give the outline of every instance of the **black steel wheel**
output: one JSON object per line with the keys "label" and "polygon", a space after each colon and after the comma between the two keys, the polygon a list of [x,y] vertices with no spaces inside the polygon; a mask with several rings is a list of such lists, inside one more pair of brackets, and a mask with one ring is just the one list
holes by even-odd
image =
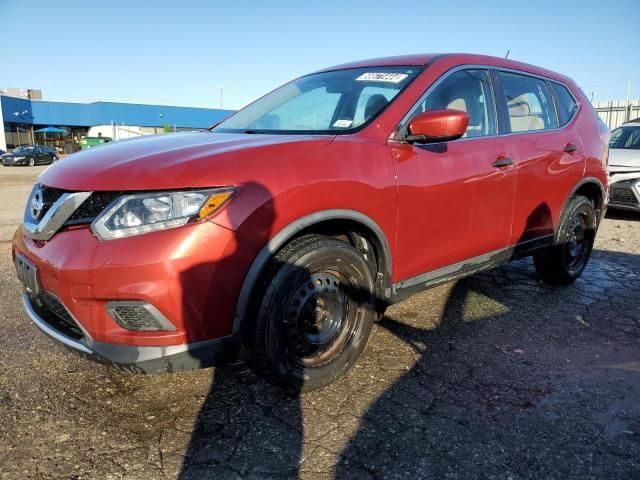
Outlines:
{"label": "black steel wheel", "polygon": [[576,280],[582,273],[586,267],[593,247],[597,225],[596,214],[592,202],[584,196],[575,196],[566,206],[560,218],[553,246],[534,256],[534,262],[537,272],[544,281],[550,284],[569,284]]}
{"label": "black steel wheel", "polygon": [[358,251],[348,243],[328,237],[313,235],[295,240],[284,248],[274,257],[254,297],[255,322],[245,336],[245,350],[250,364],[256,372],[293,392],[316,389],[334,381],[353,365],[366,344],[375,317],[374,282],[369,265]]}

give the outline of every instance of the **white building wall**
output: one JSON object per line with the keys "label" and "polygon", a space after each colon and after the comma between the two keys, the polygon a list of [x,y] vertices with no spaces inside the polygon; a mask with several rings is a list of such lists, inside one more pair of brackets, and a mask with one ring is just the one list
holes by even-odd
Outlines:
{"label": "white building wall", "polygon": [[7,151],[6,138],[4,126],[4,121],[2,112],[2,108],[0,108],[0,149],[4,151]]}
{"label": "white building wall", "polygon": [[145,134],[156,133],[147,128],[138,126],[116,125],[101,125],[95,126],[89,128],[87,136],[92,137],[96,137],[100,136],[112,138],[114,140],[118,140],[138,137]]}

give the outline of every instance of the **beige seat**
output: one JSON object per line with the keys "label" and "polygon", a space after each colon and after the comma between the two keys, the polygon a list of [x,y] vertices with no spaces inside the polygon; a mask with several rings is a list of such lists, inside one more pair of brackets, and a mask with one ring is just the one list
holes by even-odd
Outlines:
{"label": "beige seat", "polygon": [[[463,137],[473,137],[482,135],[481,122],[476,118],[472,118],[471,113],[468,109],[466,102],[464,98],[457,98],[449,103],[446,108],[456,110],[467,112],[470,116],[469,124],[467,129]],[[478,115],[473,116],[477,117]]]}
{"label": "beige seat", "polygon": [[525,95],[522,95],[509,101],[507,105],[508,105],[511,129],[512,132],[519,132],[540,130],[544,129],[544,122],[541,117],[531,114],[531,109]]}

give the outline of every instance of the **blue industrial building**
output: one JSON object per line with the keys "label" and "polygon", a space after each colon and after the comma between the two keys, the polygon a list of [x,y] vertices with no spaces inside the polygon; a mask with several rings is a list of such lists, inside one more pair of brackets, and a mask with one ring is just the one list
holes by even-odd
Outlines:
{"label": "blue industrial building", "polygon": [[78,136],[86,135],[91,127],[102,126],[135,126],[139,130],[144,128],[144,133],[154,133],[166,126],[174,130],[195,130],[209,127],[230,115],[232,110],[157,105],[118,103],[112,102],[76,103],[33,100],[2,95],[0,99],[0,122],[5,127],[0,130],[0,150],[20,144],[38,143],[40,139],[33,132],[39,128],[49,126],[61,127],[69,132],[69,138],[77,139]]}

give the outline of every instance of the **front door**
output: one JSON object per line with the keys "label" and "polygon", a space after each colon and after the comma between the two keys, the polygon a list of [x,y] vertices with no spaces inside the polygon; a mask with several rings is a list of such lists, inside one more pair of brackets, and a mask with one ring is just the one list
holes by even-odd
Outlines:
{"label": "front door", "polygon": [[482,69],[463,69],[449,74],[432,86],[412,114],[430,110],[453,109],[466,111],[470,118],[469,126],[463,138],[454,141],[430,144],[390,143],[396,166],[398,190],[398,225],[396,273],[397,280],[405,280],[437,269],[504,249],[509,245],[516,187],[515,153],[509,137],[497,137],[497,123],[494,98],[489,71]]}

